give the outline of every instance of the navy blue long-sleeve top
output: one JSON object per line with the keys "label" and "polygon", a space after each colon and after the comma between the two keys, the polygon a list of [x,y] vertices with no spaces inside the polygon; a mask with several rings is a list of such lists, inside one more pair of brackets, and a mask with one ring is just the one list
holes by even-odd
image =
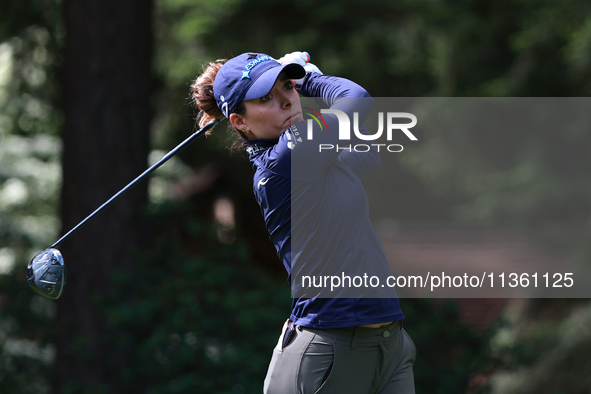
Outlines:
{"label": "navy blue long-sleeve top", "polygon": [[[262,212],[270,237],[286,269],[291,283],[293,300],[290,319],[304,327],[326,329],[371,324],[404,319],[394,288],[381,288],[390,273],[385,252],[368,218],[368,202],[361,180],[380,164],[379,153],[373,149],[367,152],[342,149],[319,149],[320,144],[327,146],[349,145],[352,141],[339,141],[339,127],[337,115],[324,112],[325,128],[312,121],[313,140],[308,140],[307,121],[299,122],[283,132],[278,140],[251,140],[244,143],[254,168],[253,190]],[[361,123],[369,113],[374,102],[362,87],[346,79],[313,73],[308,73],[299,90],[303,96],[320,98],[324,106],[342,111],[353,120],[353,112],[357,112]],[[340,279],[364,276],[378,276],[381,282],[379,288],[346,286],[334,288],[337,279],[325,280],[334,276]],[[324,280],[322,288],[315,286]],[[304,276],[311,279],[303,282]]]}

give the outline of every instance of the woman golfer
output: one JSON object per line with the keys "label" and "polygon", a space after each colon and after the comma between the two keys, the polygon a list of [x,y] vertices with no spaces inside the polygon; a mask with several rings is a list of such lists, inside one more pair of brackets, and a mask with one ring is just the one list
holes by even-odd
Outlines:
{"label": "woman golfer", "polygon": [[[273,244],[291,279],[293,300],[291,314],[285,324],[273,354],[264,384],[264,392],[268,394],[316,393],[379,394],[414,393],[413,367],[416,351],[413,343],[402,327],[403,314],[393,289],[385,297],[365,283],[350,283],[367,275],[382,279],[389,271],[386,256],[368,218],[368,203],[360,178],[370,173],[380,163],[377,151],[360,152],[339,148],[339,131],[357,119],[359,124],[366,118],[373,103],[367,92],[358,85],[346,79],[323,75],[316,67],[306,62],[307,53],[293,52],[278,61],[267,55],[256,53],[245,53],[229,60],[211,63],[191,86],[194,103],[201,112],[200,125],[217,118],[226,117],[242,140],[255,171],[253,188]],[[315,97],[325,109],[321,112],[302,107],[299,94],[305,97]],[[303,111],[317,114],[314,120],[304,120]],[[348,133],[355,139],[358,133]]]}

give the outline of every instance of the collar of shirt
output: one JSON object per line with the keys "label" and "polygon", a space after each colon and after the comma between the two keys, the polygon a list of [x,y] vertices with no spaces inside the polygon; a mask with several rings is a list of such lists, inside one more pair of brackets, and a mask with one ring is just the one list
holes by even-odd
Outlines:
{"label": "collar of shirt", "polygon": [[243,143],[246,151],[249,155],[250,158],[262,151],[268,150],[276,144],[277,144],[278,140],[260,139],[256,139],[254,140],[249,140]]}

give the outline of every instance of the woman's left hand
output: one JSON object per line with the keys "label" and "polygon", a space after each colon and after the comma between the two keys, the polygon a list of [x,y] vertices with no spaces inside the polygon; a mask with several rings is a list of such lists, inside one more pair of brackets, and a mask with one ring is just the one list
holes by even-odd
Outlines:
{"label": "woman's left hand", "polygon": [[308,52],[303,52],[298,51],[286,54],[277,61],[281,64],[288,64],[293,63],[301,65],[305,69],[307,73],[310,72],[315,72],[321,74],[323,74],[316,65],[310,63],[310,56]]}

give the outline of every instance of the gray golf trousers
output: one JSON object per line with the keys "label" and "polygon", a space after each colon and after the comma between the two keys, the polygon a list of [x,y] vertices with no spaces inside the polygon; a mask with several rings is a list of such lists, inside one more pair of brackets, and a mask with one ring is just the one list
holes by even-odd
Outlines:
{"label": "gray golf trousers", "polygon": [[387,326],[378,328],[351,327],[336,329],[312,329],[296,326],[287,342],[283,342],[287,324],[283,328],[282,334],[274,351],[264,383],[264,394],[312,394],[316,393],[363,394],[415,394],[414,383],[413,366],[416,355],[415,345],[402,326],[402,322],[395,322]]}

